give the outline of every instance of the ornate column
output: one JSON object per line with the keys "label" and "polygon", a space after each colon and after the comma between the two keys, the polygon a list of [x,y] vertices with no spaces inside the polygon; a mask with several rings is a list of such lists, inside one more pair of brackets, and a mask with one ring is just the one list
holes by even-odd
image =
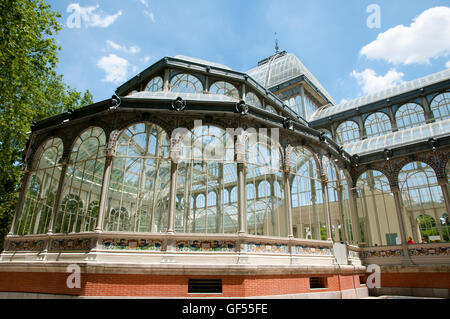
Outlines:
{"label": "ornate column", "polygon": [[168,214],[168,221],[167,234],[174,234],[175,231],[174,226],[175,217],[176,199],[176,190],[177,182],[178,164],[181,156],[182,142],[183,136],[180,134],[175,134],[171,139],[171,147],[170,152],[171,162],[170,185],[169,201]]}
{"label": "ornate column", "polygon": [[408,245],[406,237],[406,232],[404,226],[404,221],[402,213],[402,209],[399,186],[395,185],[391,185],[391,192],[393,193],[396,210],[398,221],[400,233],[401,240],[401,244],[403,249],[404,257],[409,257],[408,247],[406,246]]}
{"label": "ornate column", "polygon": [[288,237],[290,238],[294,238],[293,229],[292,203],[291,196],[291,191],[289,175],[290,175],[291,171],[290,154],[293,148],[292,146],[288,145],[285,149],[285,155],[284,174],[283,174],[285,189],[285,198],[286,202],[285,204],[287,208],[288,225]]}
{"label": "ornate column", "polygon": [[167,68],[164,72],[163,87],[163,91],[166,92],[170,90],[169,85],[170,70],[168,69]]}
{"label": "ornate column", "polygon": [[175,214],[176,196],[176,190],[177,176],[178,164],[172,161],[171,164],[171,168],[170,189],[169,205],[168,220],[168,224],[167,233],[173,234],[174,232],[174,218]]}
{"label": "ornate column", "polygon": [[[328,236],[327,240],[332,241],[334,241],[331,225],[331,218],[329,208],[329,202],[327,188],[327,182],[326,175],[322,175],[321,178],[322,190],[324,206],[325,215],[327,220],[327,232]],[[320,233],[320,228],[319,230],[319,235]]]}
{"label": "ornate column", "polygon": [[426,120],[426,123],[430,123],[435,122],[434,115],[430,107],[430,105],[426,96],[422,96],[421,99],[421,103],[423,107],[425,112],[424,112]]}
{"label": "ornate column", "polygon": [[104,151],[105,159],[105,163],[103,180],[99,202],[99,212],[96,225],[95,232],[102,232],[103,228],[105,209],[106,211],[106,197],[108,192],[110,180],[112,165],[112,161],[116,154],[116,146],[118,138],[121,132],[115,129],[110,135],[109,141]]}
{"label": "ornate column", "polygon": [[245,146],[247,137],[244,131],[237,136],[235,146],[235,160],[237,163],[238,194],[238,233],[243,234],[247,232],[246,225],[246,196],[245,173],[245,162],[246,150]]}
{"label": "ornate column", "polygon": [[61,171],[60,178],[55,198],[55,201],[52,212],[48,231],[48,235],[53,234],[55,219],[56,221],[56,216],[58,212],[58,209],[61,203],[62,191],[63,186],[64,184],[67,167],[69,163],[69,158],[67,157],[63,157],[60,161],[61,167]]}
{"label": "ornate column", "polygon": [[364,125],[364,121],[362,120],[362,116],[360,115],[359,114],[357,118],[358,120],[359,129],[360,135],[360,140],[367,139],[367,135],[366,130]]}

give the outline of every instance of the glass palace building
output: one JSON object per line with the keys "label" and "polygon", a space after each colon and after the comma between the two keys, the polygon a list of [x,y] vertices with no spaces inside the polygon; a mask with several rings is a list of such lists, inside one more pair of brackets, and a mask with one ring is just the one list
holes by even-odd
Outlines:
{"label": "glass palace building", "polygon": [[[8,295],[29,293],[65,296],[221,297],[360,298],[373,294],[401,294],[449,297],[450,281],[450,201],[449,192],[450,164],[450,69],[374,94],[337,105],[327,91],[295,55],[282,51],[264,59],[248,72],[239,72],[219,64],[183,56],[165,57],[119,87],[110,99],[37,122],[33,126],[24,156],[26,170],[14,219],[0,258],[0,293]],[[369,264],[381,271],[380,285],[375,288],[367,281]],[[67,282],[76,264],[81,274],[79,286],[73,287]]]}

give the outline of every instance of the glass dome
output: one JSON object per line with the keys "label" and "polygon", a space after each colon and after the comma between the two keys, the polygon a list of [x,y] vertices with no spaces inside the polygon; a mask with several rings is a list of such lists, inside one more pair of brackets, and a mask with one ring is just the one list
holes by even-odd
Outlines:
{"label": "glass dome", "polygon": [[293,53],[284,53],[282,52],[260,62],[258,66],[248,71],[247,74],[249,75],[266,88],[270,88],[298,77],[304,75],[330,102],[334,104],[334,100],[331,96],[315,77]]}

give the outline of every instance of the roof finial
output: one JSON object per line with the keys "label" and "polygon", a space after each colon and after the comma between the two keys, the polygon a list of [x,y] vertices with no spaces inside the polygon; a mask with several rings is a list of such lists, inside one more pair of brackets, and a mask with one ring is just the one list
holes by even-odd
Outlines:
{"label": "roof finial", "polygon": [[277,35],[277,32],[275,32],[275,53],[279,53],[279,47]]}

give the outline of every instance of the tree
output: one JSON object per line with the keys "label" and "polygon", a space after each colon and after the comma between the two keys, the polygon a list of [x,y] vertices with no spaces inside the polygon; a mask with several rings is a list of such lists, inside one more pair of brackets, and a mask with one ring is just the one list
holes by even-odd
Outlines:
{"label": "tree", "polygon": [[89,91],[82,93],[76,91],[64,83],[62,76],[56,73],[56,68],[58,61],[58,53],[61,49],[56,42],[55,35],[63,28],[57,19],[61,17],[59,13],[51,10],[50,5],[46,4],[44,0],[1,0],[0,5],[0,168],[0,250],[4,236],[9,230],[10,225],[17,201],[18,193],[23,173],[23,164],[22,155],[24,151],[30,129],[33,121],[38,121],[47,117],[92,103],[92,96]]}

